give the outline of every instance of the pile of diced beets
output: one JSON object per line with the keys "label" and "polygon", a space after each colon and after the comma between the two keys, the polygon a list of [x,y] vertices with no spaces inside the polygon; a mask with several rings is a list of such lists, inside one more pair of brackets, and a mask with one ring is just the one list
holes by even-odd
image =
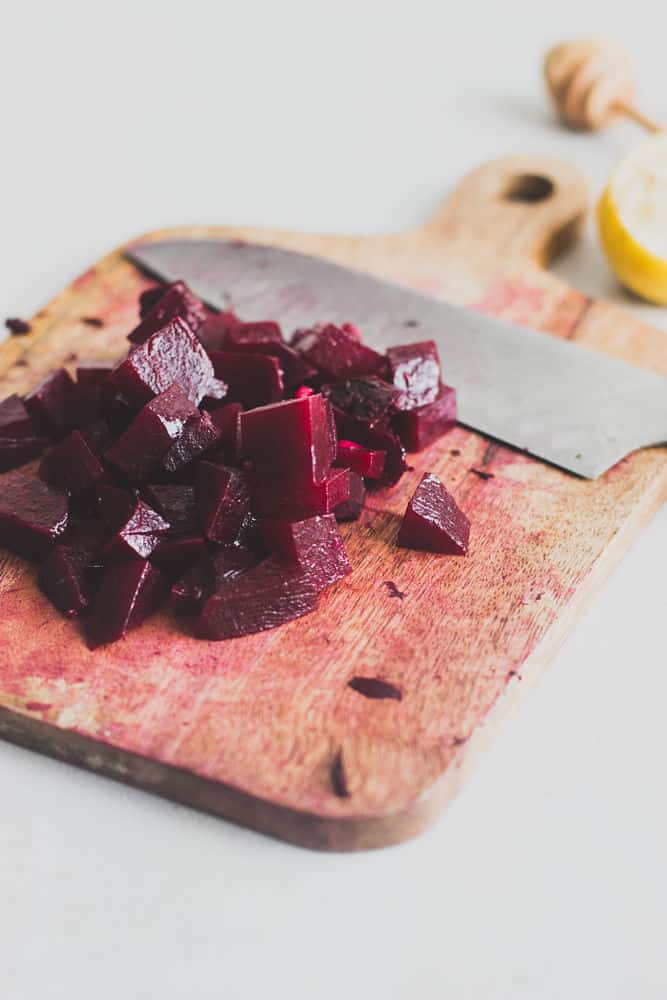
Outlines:
{"label": "pile of diced beets", "polygon": [[[243,322],[231,312],[211,312],[183,282],[152,287],[140,295],[140,324],[129,334],[130,354],[117,365],[89,364],[78,367],[75,382],[64,368],[56,370],[25,398],[13,395],[0,403],[0,499],[0,545],[39,563],[38,580],[43,592],[64,615],[80,619],[90,648],[117,640],[155,611],[170,594],[174,613],[190,618],[195,635],[211,640],[240,636],[276,626],[316,609],[319,593],[351,571],[337,522],[358,519],[368,489],[396,484],[406,468],[406,451],[420,450],[451,428],[456,420],[456,392],[441,383],[439,359],[432,340],[398,347],[382,355],[364,345],[355,327],[324,325],[295,332],[288,344],[276,322]],[[425,475],[410,502],[399,533],[398,544],[453,554],[466,552],[470,523],[435,476]]]}

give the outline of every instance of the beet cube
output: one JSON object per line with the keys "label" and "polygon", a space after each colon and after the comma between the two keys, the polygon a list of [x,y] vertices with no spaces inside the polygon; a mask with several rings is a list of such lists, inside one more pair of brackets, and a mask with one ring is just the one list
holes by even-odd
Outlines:
{"label": "beet cube", "polygon": [[420,451],[455,426],[457,419],[457,402],[455,389],[442,385],[437,399],[432,403],[398,414],[394,419],[394,425],[407,451]]}
{"label": "beet cube", "polygon": [[336,461],[337,466],[347,468],[366,478],[381,479],[383,474],[385,462],[385,451],[368,449],[351,441],[339,440]]}
{"label": "beet cube", "polygon": [[334,407],[347,415],[364,423],[371,427],[386,427],[391,419],[401,407],[402,395],[400,391],[378,377],[351,379],[324,387],[322,391],[325,396]]}
{"label": "beet cube", "polygon": [[153,564],[158,566],[170,579],[176,579],[208,555],[205,543],[201,535],[191,535],[160,540],[150,557]]}
{"label": "beet cube", "polygon": [[109,559],[119,560],[124,559],[148,558],[170,527],[169,523],[144,502],[126,491],[113,487],[103,486],[98,493],[98,517],[101,523],[112,536],[104,549],[104,556]]}
{"label": "beet cube", "polygon": [[247,482],[243,474],[232,468],[217,465],[207,461],[203,461],[198,464],[196,472],[196,494],[198,502],[201,526],[204,534],[209,540],[228,545],[233,544],[238,541],[245,520],[250,513],[250,496]]}
{"label": "beet cube", "polygon": [[199,533],[199,515],[194,486],[181,484],[155,484],[144,487],[142,493],[148,504],[162,517],[170,524],[170,535],[177,536],[193,535]]}
{"label": "beet cube", "polygon": [[213,367],[201,343],[182,319],[176,318],[153,334],[143,343],[131,350],[130,355],[113,370],[111,379],[117,391],[132,404],[140,406],[175,383],[195,405],[205,396],[219,391],[214,381]]}
{"label": "beet cube", "polygon": [[162,460],[162,466],[169,472],[177,472],[183,468],[189,463],[200,456],[219,440],[220,432],[209,414],[205,412],[194,415],[187,421],[182,433],[171,446]]}
{"label": "beet cube", "polygon": [[313,367],[317,369],[321,376],[328,381],[379,374],[384,370],[386,362],[382,355],[363,345],[356,336],[333,324],[329,324],[313,328],[307,331],[299,331],[292,343]]}
{"label": "beet cube", "polygon": [[106,458],[133,480],[146,479],[167,453],[172,445],[182,434],[188,421],[198,415],[198,410],[177,385],[172,385],[145,405],[127,429],[106,453]]}
{"label": "beet cube", "polygon": [[283,374],[283,380],[286,387],[291,388],[315,376],[317,372],[299,352],[285,343],[278,324],[271,322],[258,322],[254,323],[240,323],[228,333],[225,350],[233,352],[258,353],[270,355],[277,359]]}
{"label": "beet cube", "polygon": [[40,433],[54,437],[60,437],[77,422],[77,404],[76,387],[68,373],[63,367],[50,374],[30,393],[24,399],[24,405],[31,417],[36,430]]}
{"label": "beet cube", "polygon": [[221,587],[207,599],[195,623],[195,632],[199,637],[214,640],[243,636],[272,628],[307,614],[317,608],[317,588],[307,574],[296,568],[268,559]]}
{"label": "beet cube", "polygon": [[41,559],[47,555],[55,543],[64,533],[68,524],[68,504],[66,495],[53,489],[35,476],[16,471],[3,476],[0,482],[0,545],[26,558]]}
{"label": "beet cube", "polygon": [[407,410],[433,403],[438,396],[440,387],[440,366],[437,348],[433,340],[393,347],[387,350],[388,379],[403,395],[401,409]]}
{"label": "beet cube", "polygon": [[405,450],[398,436],[390,428],[370,427],[367,423],[348,416],[338,410],[334,410],[336,425],[340,438],[346,440],[350,440],[370,450],[379,450],[385,452],[385,463],[381,479],[377,481],[379,485],[393,485],[400,479],[407,466],[405,460]]}
{"label": "beet cube", "polygon": [[320,394],[299,398],[241,413],[239,420],[239,455],[250,460],[261,478],[287,484],[292,491],[301,485],[321,482],[326,477],[336,453],[335,432],[328,403]]}
{"label": "beet cube", "polygon": [[0,402],[0,473],[23,464],[40,455],[49,442],[47,438],[42,436],[34,429],[32,420],[21,399],[17,395],[13,395]]}
{"label": "beet cube", "polygon": [[271,356],[263,354],[221,351],[213,351],[210,355],[216,377],[223,380],[228,386],[226,398],[231,402],[240,402],[244,407],[253,408],[276,402],[282,398],[284,387],[281,369],[277,359]]}
{"label": "beet cube", "polygon": [[312,395],[315,393],[315,389],[310,386],[306,385],[301,385],[295,393],[295,398],[299,399],[307,397]]}
{"label": "beet cube", "polygon": [[91,362],[79,366],[76,371],[76,399],[77,421],[78,426],[96,420],[104,411],[114,392],[110,382],[110,374],[113,369],[113,365],[100,362]]}
{"label": "beet cube", "polygon": [[209,316],[196,332],[199,338],[208,352],[225,350],[227,345],[227,338],[230,331],[242,323],[231,311],[224,311]]}
{"label": "beet cube", "polygon": [[31,417],[19,396],[14,393],[0,402],[0,436],[9,436],[17,438],[23,435],[33,436],[35,432]]}
{"label": "beet cube", "polygon": [[181,319],[194,334],[210,315],[200,299],[196,297],[184,282],[178,281],[160,290],[160,295],[155,295],[155,290],[149,289],[152,295],[147,298],[142,296],[139,307],[145,307],[153,302],[149,310],[142,314],[142,322],[129,334],[128,339],[135,344],[142,344],[152,335],[175,319]]}
{"label": "beet cube", "polygon": [[240,347],[254,345],[265,345],[269,343],[282,343],[283,339],[279,323],[272,321],[257,321],[253,322],[239,322],[230,329],[227,341],[227,348],[235,351]]}
{"label": "beet cube", "polygon": [[343,468],[331,470],[329,475],[319,483],[304,484],[298,487],[288,484],[254,480],[252,494],[254,508],[261,517],[278,518],[298,520],[331,513],[342,503],[350,498],[350,470]]}
{"label": "beet cube", "polygon": [[150,312],[167,290],[169,286],[163,282],[152,286],[144,290],[139,297],[139,311],[141,320]]}
{"label": "beet cube", "polygon": [[219,441],[229,460],[233,462],[237,460],[238,448],[239,419],[243,409],[240,403],[229,403],[212,411],[210,416],[219,433]]}
{"label": "beet cube", "polygon": [[57,543],[40,567],[38,574],[38,582],[41,588],[52,604],[68,618],[76,617],[87,610],[90,605],[102,571],[102,566],[87,550]]}
{"label": "beet cube", "polygon": [[336,519],[341,522],[354,521],[360,517],[366,498],[366,489],[362,477],[351,471],[350,474],[350,494],[349,498],[336,506],[334,512]]}
{"label": "beet cube", "polygon": [[162,573],[147,561],[139,559],[110,565],[105,572],[93,603],[91,614],[86,623],[87,646],[92,649],[119,639],[140,624],[160,606],[168,591],[168,584]]}
{"label": "beet cube", "polygon": [[260,524],[262,533],[273,555],[277,560],[298,566],[309,578],[319,592],[351,572],[343,541],[338,530],[335,518],[331,513],[294,522],[281,519],[265,519]]}
{"label": "beet cube", "polygon": [[398,535],[398,544],[407,548],[422,549],[446,554],[463,555],[468,549],[470,523],[467,517],[458,507],[453,497],[448,493],[439,479],[431,474],[424,474],[415,492],[408,503]]}
{"label": "beet cube", "polygon": [[210,555],[206,556],[198,562],[172,587],[172,599],[174,612],[179,615],[194,615],[200,610],[208,597],[226,583],[242,575],[258,562],[257,557],[249,550],[236,547],[222,548]]}
{"label": "beet cube", "polygon": [[80,494],[92,488],[106,476],[105,470],[89,440],[80,431],[75,430],[48,451],[42,460],[39,472],[42,479],[58,489],[74,494]]}

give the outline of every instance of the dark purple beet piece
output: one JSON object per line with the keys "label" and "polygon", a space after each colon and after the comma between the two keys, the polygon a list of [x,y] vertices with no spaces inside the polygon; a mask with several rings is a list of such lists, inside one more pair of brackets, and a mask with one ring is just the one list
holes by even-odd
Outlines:
{"label": "dark purple beet piece", "polygon": [[0,473],[21,465],[40,455],[49,442],[47,438],[39,435],[35,430],[30,416],[18,395],[13,395],[0,402]]}
{"label": "dark purple beet piece", "polygon": [[76,371],[76,392],[77,422],[78,426],[96,419],[102,414],[113,394],[113,390],[110,382],[110,374],[113,369],[112,365],[99,362],[93,362],[80,365]]}
{"label": "dark purple beet piece", "polygon": [[233,312],[224,311],[209,316],[197,331],[197,335],[208,352],[225,350],[227,345],[227,339],[229,332],[242,323]]}
{"label": "dark purple beet piece", "polygon": [[309,578],[319,592],[350,573],[351,567],[347,558],[343,541],[339,533],[334,515],[329,514],[298,521],[289,521],[282,519],[265,519],[260,524],[262,533],[274,557],[278,560],[299,567]]}
{"label": "dark purple beet piece", "polygon": [[139,297],[139,308],[140,318],[142,319],[150,312],[167,290],[169,285],[162,283],[150,287],[142,292]]}
{"label": "dark purple beet piece", "polygon": [[351,471],[350,474],[350,494],[349,498],[336,506],[334,511],[337,521],[345,522],[357,520],[360,516],[366,499],[366,489],[362,477]]}
{"label": "dark purple beet piece", "polygon": [[271,558],[262,562],[239,577],[225,584],[207,599],[195,623],[195,632],[199,637],[212,640],[219,640],[247,635],[272,628],[305,615],[317,608],[317,588],[307,574],[298,569],[279,563]]}
{"label": "dark purple beet piece", "polygon": [[102,569],[101,563],[93,558],[90,552],[82,548],[76,548],[69,545],[56,544],[39,568],[38,582],[42,590],[56,608],[69,618],[77,617],[90,606]]}
{"label": "dark purple beet piece", "polygon": [[29,323],[21,318],[10,317],[5,319],[4,324],[12,336],[22,336],[27,334],[31,331],[31,327]]}
{"label": "dark purple beet piece", "polygon": [[276,358],[282,371],[285,386],[290,389],[308,380],[317,374],[316,370],[310,365],[299,352],[285,343],[278,324],[271,322],[258,322],[254,323],[240,323],[227,334],[226,351],[267,354]]}
{"label": "dark purple beet piece", "polygon": [[177,579],[208,555],[204,539],[199,535],[192,535],[173,538],[166,538],[160,541],[151,555],[151,561],[156,565],[171,579]]}
{"label": "dark purple beet piece", "polygon": [[284,387],[281,369],[277,359],[266,354],[220,351],[213,351],[210,355],[216,377],[228,385],[226,398],[231,402],[240,402],[244,407],[251,408],[262,406],[276,402],[282,398]]}
{"label": "dark purple beet piece", "polygon": [[385,451],[367,449],[351,441],[339,440],[335,466],[347,468],[366,478],[375,479],[381,479],[383,474],[385,462]]}
{"label": "dark purple beet piece", "polygon": [[383,372],[386,363],[384,357],[361,343],[355,336],[332,324],[312,328],[308,331],[299,331],[292,343],[313,367],[317,369],[321,376],[327,381],[374,375]]}
{"label": "dark purple beet piece", "polygon": [[17,438],[23,435],[34,436],[34,429],[31,418],[19,395],[13,394],[0,402],[0,436],[9,436]]}
{"label": "dark purple beet piece", "polygon": [[343,468],[331,470],[328,476],[319,483],[304,484],[297,487],[279,483],[270,483],[256,479],[253,484],[253,507],[260,517],[278,518],[298,520],[334,512],[339,505],[350,498],[350,470]]}
{"label": "dark purple beet piece", "polygon": [[98,494],[98,519],[112,536],[103,550],[105,558],[113,560],[147,558],[155,549],[164,535],[169,531],[170,525],[154,510],[141,500],[126,491],[114,487],[102,486]]}
{"label": "dark purple beet piece", "polygon": [[433,403],[438,396],[440,387],[440,366],[437,348],[433,340],[393,347],[387,350],[388,379],[404,396],[399,408],[407,410]]}
{"label": "dark purple beet piece", "polygon": [[113,564],[106,570],[94,600],[90,616],[86,623],[86,634],[88,646],[92,649],[119,639],[141,623],[160,606],[168,591],[168,584],[162,573],[147,561],[140,559],[132,561]]}
{"label": "dark purple beet piece", "polygon": [[442,385],[437,399],[432,403],[399,414],[394,420],[394,425],[407,451],[420,451],[452,428],[457,423],[457,406],[456,391],[451,387]]}
{"label": "dark purple beet piece", "polygon": [[239,453],[241,457],[249,459],[260,477],[268,481],[285,483],[292,492],[301,485],[321,482],[328,473],[336,452],[336,445],[329,404],[319,393],[242,413],[239,419]]}
{"label": "dark purple beet piece", "polygon": [[380,378],[372,376],[367,378],[355,378],[323,387],[322,392],[334,408],[366,424],[370,427],[386,427],[391,419],[401,407],[402,395],[400,391]]}
{"label": "dark purple beet piece", "polygon": [[41,559],[46,557],[56,540],[64,534],[68,523],[68,504],[66,495],[53,489],[34,475],[29,475],[18,471],[9,473],[0,479],[0,545],[26,558]]}
{"label": "dark purple beet piece", "polygon": [[51,485],[68,493],[79,494],[91,489],[106,476],[105,469],[94,449],[90,438],[86,439],[80,431],[75,430],[48,451],[42,460],[39,472],[42,479]]}
{"label": "dark purple beet piece", "polygon": [[244,409],[240,403],[230,403],[211,411],[210,416],[219,433],[219,441],[229,461],[236,462],[238,453],[238,438],[239,418]]}
{"label": "dark purple beet piece", "polygon": [[144,487],[142,493],[148,504],[170,524],[170,535],[177,536],[193,535],[199,533],[199,515],[194,486],[181,484],[155,484]]}
{"label": "dark purple beet piece", "polygon": [[199,414],[197,409],[177,385],[172,385],[145,405],[130,425],[107,452],[105,457],[131,479],[139,481],[148,477],[164,457],[172,445],[182,434],[188,421]]}
{"label": "dark purple beet piece", "polygon": [[458,507],[453,497],[448,493],[439,479],[431,474],[424,474],[406,509],[397,539],[398,544],[405,547],[455,555],[464,555],[468,549],[470,523],[467,517]]}
{"label": "dark purple beet piece", "polygon": [[380,450],[385,452],[385,462],[382,478],[376,482],[380,485],[393,485],[400,479],[407,466],[405,460],[405,450],[397,434],[387,428],[371,428],[365,423],[350,417],[338,410],[334,410],[337,430],[341,439],[354,441],[370,450]]}
{"label": "dark purple beet piece", "polygon": [[243,525],[250,512],[250,496],[245,476],[236,469],[217,465],[207,461],[203,461],[198,464],[196,471],[196,493],[199,509],[201,527],[206,538],[212,541],[227,545],[233,544],[239,540]]}
{"label": "dark purple beet piece", "polygon": [[189,463],[202,455],[220,439],[220,432],[208,413],[204,412],[192,416],[187,422],[180,437],[172,444],[162,460],[162,466],[169,472],[177,472],[183,468]]}
{"label": "dark purple beet piece", "polygon": [[214,382],[213,367],[202,345],[183,320],[176,318],[153,334],[143,343],[131,350],[129,356],[115,368],[111,375],[112,382],[119,393],[132,404],[140,406],[175,383],[194,404],[198,404],[205,395],[215,395],[218,389]]}
{"label": "dark purple beet piece", "polygon": [[199,612],[210,595],[224,585],[245,573],[258,562],[258,558],[248,550],[236,547],[220,549],[197,562],[171,589],[174,612],[179,615],[193,615]]}
{"label": "dark purple beet piece", "polygon": [[283,338],[279,323],[272,321],[255,321],[253,322],[240,322],[230,329],[227,341],[228,350],[237,350],[238,346],[263,345],[270,343],[283,343]]}
{"label": "dark purple beet piece", "polygon": [[[129,334],[128,339],[135,344],[142,344],[158,331],[175,319],[181,319],[194,334],[208,317],[209,313],[205,306],[192,292],[184,282],[178,281],[163,289],[148,312],[142,314],[142,322]],[[151,300],[140,299],[140,308]]]}
{"label": "dark purple beet piece", "polygon": [[39,433],[57,437],[61,436],[77,422],[76,387],[68,373],[63,367],[50,373],[24,400],[25,407],[32,419],[34,426]]}

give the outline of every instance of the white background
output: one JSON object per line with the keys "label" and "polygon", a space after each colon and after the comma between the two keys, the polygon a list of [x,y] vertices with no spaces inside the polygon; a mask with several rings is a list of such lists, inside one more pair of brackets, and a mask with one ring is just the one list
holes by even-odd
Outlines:
{"label": "white background", "polygon": [[[667,879],[665,577],[667,513],[664,509],[595,603],[545,677],[508,723],[468,785],[438,824],[419,840],[381,853],[329,856],[295,849],[9,746],[0,744],[0,957],[3,1000],[170,1000],[216,998],[388,998],[394,1000],[533,998],[666,998]],[[629,124],[597,136],[568,135],[551,121],[540,83],[540,57],[548,43],[601,29],[625,43],[638,62],[645,108],[667,122],[663,27],[655,22],[659,3],[557,3],[336,2],[140,3],[25,2],[0,4],[0,105],[2,117],[0,315],[29,315],[102,253],[131,236],[161,225],[198,222],[245,222],[317,230],[366,232],[411,225],[425,218],[456,179],[481,160],[519,151],[555,155],[580,164],[597,194],[614,159],[641,135]],[[559,268],[586,292],[624,299],[605,268],[592,235]],[[641,306],[646,316],[667,328],[664,311]]]}

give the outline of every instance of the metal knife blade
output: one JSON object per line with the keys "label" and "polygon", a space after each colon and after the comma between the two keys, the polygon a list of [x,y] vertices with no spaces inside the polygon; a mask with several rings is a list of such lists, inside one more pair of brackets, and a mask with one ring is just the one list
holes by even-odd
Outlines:
{"label": "metal knife blade", "polygon": [[578,475],[593,479],[638,447],[667,442],[667,378],[603,354],[534,330],[468,310],[325,260],[273,247],[235,241],[177,240],[138,244],[128,250],[127,257],[149,273],[169,281],[182,279],[211,306],[235,310],[244,320],[277,319],[287,332],[319,322],[352,322],[361,328],[365,342],[379,350],[412,340],[434,339],[439,347],[444,381],[457,388],[460,422]]}

